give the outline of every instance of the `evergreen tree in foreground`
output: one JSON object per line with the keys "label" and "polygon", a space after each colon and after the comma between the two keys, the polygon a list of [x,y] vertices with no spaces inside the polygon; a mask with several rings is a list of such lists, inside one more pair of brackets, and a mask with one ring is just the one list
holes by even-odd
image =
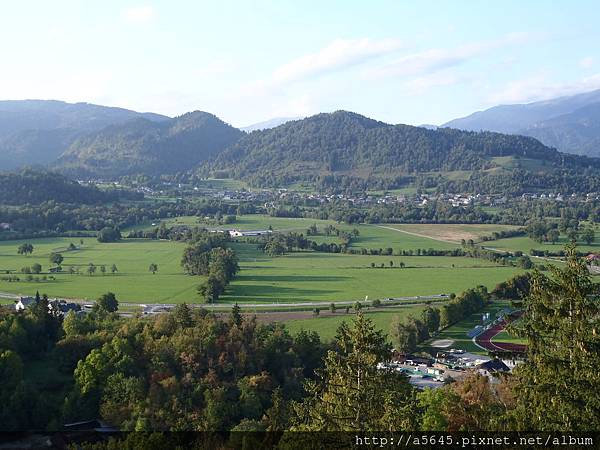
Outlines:
{"label": "evergreen tree in foreground", "polygon": [[359,311],[350,328],[345,322],[339,327],[336,339],[337,351],[329,351],[326,356],[324,368],[316,371],[318,379],[308,381],[305,387],[308,395],[304,401],[294,405],[295,415],[293,431],[347,431],[360,430],[395,431],[415,428],[413,409],[415,405],[414,392],[405,376],[390,369],[378,368],[378,364],[391,360],[391,347],[381,330],[376,330],[372,321],[366,318]]}
{"label": "evergreen tree in foreground", "polygon": [[516,388],[518,404],[515,414],[517,428],[525,430],[554,431],[568,430],[579,431],[600,429],[600,397],[598,390],[600,383],[600,302],[597,285],[593,283],[584,261],[577,257],[575,247],[571,245],[567,250],[567,264],[563,269],[551,266],[552,278],[547,277],[536,271],[532,278],[530,295],[526,302],[526,310],[523,321],[523,336],[527,338],[528,352],[528,362],[514,371],[518,381]]}

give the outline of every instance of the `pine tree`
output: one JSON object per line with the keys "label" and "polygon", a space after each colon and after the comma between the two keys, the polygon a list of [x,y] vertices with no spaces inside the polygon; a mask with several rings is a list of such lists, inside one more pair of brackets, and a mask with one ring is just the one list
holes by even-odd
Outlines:
{"label": "pine tree", "polygon": [[375,328],[373,322],[358,312],[351,328],[343,322],[338,331],[336,342],[337,351],[329,351],[326,356],[324,368],[316,371],[318,379],[306,381],[307,396],[303,403],[294,404],[295,417],[292,429],[296,431],[339,431],[368,430],[389,431],[407,430],[415,426],[413,408],[415,404],[415,396],[406,376],[378,364],[391,360],[391,347],[383,333]]}
{"label": "pine tree", "polygon": [[575,246],[568,246],[567,251],[567,264],[563,269],[551,266],[552,278],[547,277],[538,272],[532,275],[530,297],[525,301],[526,309],[523,322],[522,335],[527,338],[528,352],[528,362],[516,370],[518,382],[515,388],[519,404],[514,414],[520,429],[547,431],[600,430],[600,397],[597,390],[600,385],[600,310],[598,286],[593,283],[584,261],[577,257]]}
{"label": "pine tree", "polygon": [[239,327],[242,323],[243,322],[243,318],[241,314],[241,309],[238,304],[237,302],[233,305],[231,313],[231,319],[232,323],[233,323]]}
{"label": "pine tree", "polygon": [[173,310],[173,316],[176,322],[183,328],[189,327],[193,325],[193,321],[191,312],[190,308],[185,302],[176,306]]}

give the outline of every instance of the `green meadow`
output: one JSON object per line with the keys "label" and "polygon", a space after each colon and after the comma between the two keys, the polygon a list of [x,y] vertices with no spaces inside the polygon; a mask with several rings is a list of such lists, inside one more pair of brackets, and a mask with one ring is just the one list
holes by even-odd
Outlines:
{"label": "green meadow", "polygon": [[[528,255],[531,249],[542,250],[547,250],[551,252],[558,252],[565,249],[564,248],[569,242],[568,238],[564,235],[561,235],[559,240],[556,244],[548,243],[540,243],[533,240],[526,236],[514,237],[487,242],[484,246],[500,250],[517,251],[521,251]],[[600,252],[600,233],[597,229],[596,233],[597,237],[595,242],[590,245],[580,242],[577,245],[578,251],[585,252]]]}
{"label": "green meadow", "polygon": [[[369,256],[310,252],[296,252],[273,258],[257,250],[255,243],[235,242],[231,245],[239,255],[241,271],[229,286],[220,302],[279,303],[349,301],[390,297],[427,296],[461,291],[482,283],[489,288],[519,272],[516,268],[500,266],[482,259],[446,257]],[[113,291],[122,302],[141,303],[200,303],[196,288],[203,278],[185,275],[179,265],[185,243],[137,239],[125,239],[117,243],[99,243],[93,238],[84,238],[81,246],[79,238],[46,238],[23,241],[0,241],[0,272],[8,272],[20,278],[19,282],[0,281],[0,292],[31,295],[38,290],[51,296],[81,299],[94,299],[108,291]],[[395,251],[423,248],[452,248],[456,245],[372,225],[337,225],[340,229],[351,230],[356,227],[361,235],[351,244],[357,248],[391,248]],[[225,225],[221,228],[238,228],[244,230],[272,228],[277,231],[305,230],[315,222],[320,230],[335,222],[310,219],[276,218],[261,215],[239,216],[235,225]],[[49,274],[51,252],[59,252],[64,256],[63,273]],[[35,281],[27,281],[20,268],[40,263],[43,269],[41,275],[32,275]],[[180,217],[166,220],[168,224],[198,225],[198,217]],[[24,242],[32,243],[35,251],[29,256],[17,255],[17,247]],[[320,234],[314,240],[335,242],[337,237]],[[98,268],[94,275],[86,274],[90,262]],[[148,270],[151,263],[159,265],[155,275]],[[109,270],[114,263],[119,271],[112,275]],[[70,242],[77,246],[76,250],[67,250]],[[103,264],[107,268],[104,275],[99,269]],[[69,269],[79,270],[79,274],[70,274]]]}
{"label": "green meadow", "polygon": [[[121,301],[140,302],[176,302],[189,301],[196,298],[195,290],[200,278],[184,275],[179,264],[185,244],[168,241],[126,240],[116,243],[99,243],[93,238],[84,238],[81,246],[79,238],[46,238],[23,241],[5,241],[0,243],[0,271],[12,270],[21,279],[20,283],[0,280],[0,291],[26,295],[32,295],[37,291],[53,296],[82,299],[94,299],[108,291],[114,292]],[[42,264],[42,275],[31,275],[36,278],[55,276],[56,280],[25,282],[26,275],[20,273],[21,267],[30,266],[35,263]],[[63,273],[55,274],[47,274],[48,268],[52,266],[49,260],[49,254],[57,251],[64,256]],[[17,255],[17,247],[24,242],[31,242],[34,247],[33,254],[28,256]],[[97,266],[97,272],[91,276],[87,274],[87,267],[90,262]],[[154,275],[148,270],[151,263],[158,264],[158,272]],[[70,266],[80,270],[80,274],[68,274]],[[109,270],[114,263],[119,271],[112,275]],[[69,243],[74,243],[79,249],[68,251]],[[106,275],[100,272],[100,265],[106,265]]]}
{"label": "green meadow", "polygon": [[[354,317],[353,313],[347,314],[339,310],[336,314],[304,319],[293,319],[285,322],[286,327],[293,335],[301,330],[314,331],[318,333],[323,341],[328,341],[333,339],[339,326],[345,321],[350,323]],[[383,310],[364,310],[364,316],[372,320],[377,329],[382,330],[385,334],[389,334],[390,324],[395,316],[405,317],[408,315],[418,316],[425,306],[412,306],[408,307],[393,307]]]}
{"label": "green meadow", "polygon": [[[257,252],[254,245],[240,243],[233,246],[240,258],[241,271],[231,284],[224,300],[262,302],[322,301],[337,300],[364,300],[367,295],[371,299],[387,297],[421,296],[457,292],[481,284],[490,288],[518,273],[518,269],[494,264],[485,260],[455,257],[431,257],[365,256],[327,253],[299,252],[273,258]],[[400,262],[406,265],[400,269]],[[375,262],[376,268],[370,266]]]}

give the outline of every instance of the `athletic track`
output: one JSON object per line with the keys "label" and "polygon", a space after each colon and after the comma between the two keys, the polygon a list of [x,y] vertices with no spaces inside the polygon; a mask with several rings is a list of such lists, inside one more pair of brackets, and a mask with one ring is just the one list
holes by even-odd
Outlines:
{"label": "athletic track", "polygon": [[476,343],[485,349],[492,352],[526,352],[526,345],[521,344],[497,342],[492,342],[493,338],[502,331],[503,331],[507,324],[506,320],[503,320],[497,324],[476,337]]}

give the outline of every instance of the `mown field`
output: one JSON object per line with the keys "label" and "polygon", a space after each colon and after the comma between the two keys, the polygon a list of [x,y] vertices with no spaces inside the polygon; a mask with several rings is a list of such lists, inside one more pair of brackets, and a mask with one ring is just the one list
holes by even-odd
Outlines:
{"label": "mown field", "polygon": [[[309,331],[314,331],[318,333],[323,341],[328,341],[334,338],[337,330],[341,323],[345,321],[350,323],[354,317],[354,313],[346,314],[340,311],[335,314],[326,316],[303,319],[293,319],[285,322],[286,327],[293,335],[303,329]],[[363,311],[365,316],[373,321],[376,327],[389,335],[390,325],[395,316],[405,317],[409,315],[418,316],[425,306],[408,306],[406,307],[390,307],[383,310],[367,310]]]}
{"label": "mown field", "polygon": [[[273,258],[258,251],[255,244],[237,242],[231,245],[239,254],[241,270],[222,298],[221,302],[260,303],[286,303],[320,301],[348,301],[392,297],[421,296],[457,292],[482,283],[490,288],[517,273],[518,269],[500,266],[482,259],[442,257],[367,256],[308,252],[299,252]],[[126,239],[118,243],[102,244],[91,238],[84,238],[82,246],[77,238],[47,238],[27,240],[35,247],[31,256],[17,255],[17,248],[23,241],[0,241],[0,271],[11,271],[22,280],[18,282],[0,281],[0,292],[31,295],[37,290],[50,296],[93,300],[107,291],[113,291],[122,302],[143,303],[200,303],[196,288],[203,278],[184,275],[180,261],[185,244],[167,241]],[[392,248],[395,254],[402,250],[453,248],[457,245],[371,225],[336,225],[340,229],[351,230],[356,227],[360,234],[352,246],[368,248]],[[240,216],[234,225],[223,225],[222,228],[255,229],[293,230],[304,231],[315,222],[321,231],[314,239],[320,241],[336,241],[337,237],[324,235],[321,230],[334,222],[308,219],[274,218],[267,216]],[[49,254],[57,251],[64,256],[63,273],[53,274],[56,279],[41,281],[44,274],[48,279]],[[42,275],[31,275],[40,281],[26,281],[26,275],[20,274],[21,268],[36,263],[43,265]],[[167,224],[197,224],[199,219],[195,217],[168,219]],[[94,275],[87,275],[87,267],[90,262],[98,267]],[[154,275],[147,270],[152,262],[158,265],[158,272]],[[70,267],[80,270],[80,274],[68,274]],[[113,275],[109,270],[114,263],[119,271]],[[79,248],[68,252],[69,243],[73,243]],[[106,275],[100,272],[100,265],[106,266]]]}
{"label": "mown field", "polygon": [[471,239],[476,242],[480,241],[483,236],[490,236],[494,232],[514,230],[520,227],[510,225],[488,224],[391,224],[386,226],[400,230],[428,237],[433,239],[452,242],[460,244],[462,239],[467,241]]}
{"label": "mown field", "polygon": [[[185,276],[179,264],[185,244],[167,241],[127,240],[117,243],[99,243],[95,238],[84,238],[81,246],[79,238],[49,238],[28,240],[34,247],[34,253],[29,256],[17,255],[17,248],[23,241],[6,241],[0,243],[0,273],[10,269],[19,272],[23,267],[38,263],[42,265],[43,273],[32,277],[54,276],[56,280],[26,282],[24,274],[16,273],[22,282],[0,281],[0,291],[26,295],[32,295],[38,290],[51,296],[85,299],[94,299],[106,292],[113,291],[121,300],[141,303],[150,302],[182,302],[196,298],[195,290],[199,281],[198,277]],[[47,271],[50,266],[49,255],[53,252],[60,252],[65,259],[62,265],[64,273],[48,275]],[[97,266],[96,274],[90,276],[86,272],[89,262]],[[158,272],[154,275],[148,270],[151,263],[158,264]],[[80,274],[68,274],[69,267],[79,268]],[[70,242],[78,246],[77,250],[67,251]],[[114,263],[119,271],[114,275],[109,272]],[[100,265],[105,265],[107,271],[104,276],[100,271]]]}
{"label": "mown field", "polygon": [[[559,240],[556,244],[548,243],[539,243],[526,236],[516,237],[487,242],[484,246],[501,250],[516,251],[521,251],[529,255],[530,249],[543,250],[547,250],[551,252],[558,252],[565,249],[564,248],[569,242],[568,238],[564,235],[561,235]],[[595,242],[590,245],[580,242],[577,245],[579,251],[586,252],[600,252],[600,233],[596,231],[597,238]]]}
{"label": "mown field", "polygon": [[[326,253],[301,252],[273,258],[257,252],[253,244],[233,244],[240,258],[241,271],[231,285],[224,299],[259,302],[273,302],[347,300],[363,300],[367,296],[371,299],[386,297],[398,297],[458,292],[480,284],[493,288],[496,284],[518,273],[518,269],[494,264],[485,260],[455,257],[432,257],[364,256]],[[406,265],[400,269],[400,262]],[[393,261],[393,268],[388,264]],[[376,268],[370,266],[375,262]]]}

